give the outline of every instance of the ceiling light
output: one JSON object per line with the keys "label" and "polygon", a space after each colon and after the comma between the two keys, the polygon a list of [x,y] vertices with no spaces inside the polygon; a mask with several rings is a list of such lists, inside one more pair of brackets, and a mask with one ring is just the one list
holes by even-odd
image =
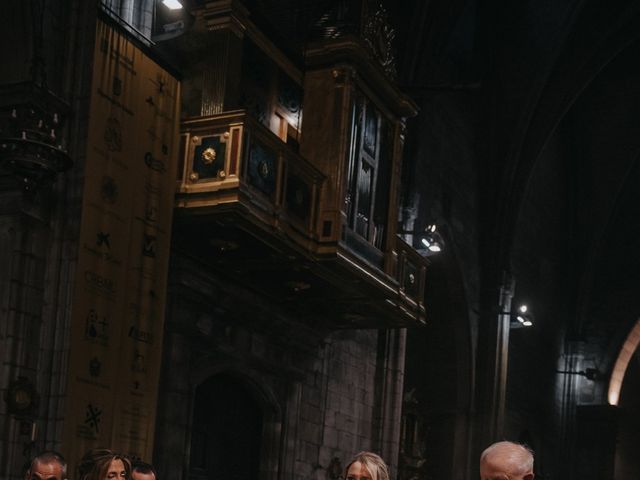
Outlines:
{"label": "ceiling light", "polygon": [[518,309],[521,313],[526,313],[528,309],[527,305],[523,305],[525,304],[521,305]]}
{"label": "ceiling light", "polygon": [[526,320],[522,322],[522,325],[526,327],[529,327],[533,325],[533,324],[530,320]]}
{"label": "ceiling light", "polygon": [[179,0],[162,0],[162,3],[171,10],[176,10],[181,9],[184,7],[183,6]]}
{"label": "ceiling light", "polygon": [[435,243],[435,244],[428,245],[428,249],[432,252],[440,252],[441,250],[441,248],[439,244]]}

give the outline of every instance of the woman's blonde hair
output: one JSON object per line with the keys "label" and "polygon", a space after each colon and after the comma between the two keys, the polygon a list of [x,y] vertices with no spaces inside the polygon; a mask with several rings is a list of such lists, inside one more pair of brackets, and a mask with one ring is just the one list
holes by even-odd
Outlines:
{"label": "woman's blonde hair", "polygon": [[389,480],[389,473],[387,465],[380,456],[372,452],[362,451],[354,456],[346,467],[345,472],[345,479],[346,479],[348,470],[354,463],[359,462],[367,469],[371,476],[371,480]]}

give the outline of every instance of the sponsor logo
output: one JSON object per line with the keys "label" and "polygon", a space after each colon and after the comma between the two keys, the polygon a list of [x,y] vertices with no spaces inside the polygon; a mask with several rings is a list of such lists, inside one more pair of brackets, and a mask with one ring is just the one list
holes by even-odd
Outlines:
{"label": "sponsor logo", "polygon": [[83,246],[86,251],[94,256],[114,265],[121,265],[122,261],[114,256],[111,252],[111,237],[110,233],[99,231],[96,234],[96,238],[95,245],[89,245],[85,243]]}
{"label": "sponsor logo", "polygon": [[137,349],[134,352],[133,360],[131,366],[131,371],[137,373],[146,373],[145,356],[141,354]]}
{"label": "sponsor logo", "polygon": [[129,329],[128,336],[134,340],[138,342],[149,344],[153,344],[154,340],[154,336],[152,332],[146,331],[141,329],[135,325],[131,325]]}
{"label": "sponsor logo", "polygon": [[151,222],[155,222],[157,221],[158,209],[156,206],[151,205],[147,205],[145,209],[145,220]]}
{"label": "sponsor logo", "polygon": [[85,413],[85,425],[87,426],[96,434],[100,432],[100,427],[101,417],[103,412],[100,408],[92,404],[88,404]]}
{"label": "sponsor logo", "polygon": [[106,125],[104,135],[104,140],[106,144],[108,150],[112,152],[118,152],[122,150],[122,129],[119,120],[113,117],[109,117],[106,122]]}
{"label": "sponsor logo", "polygon": [[99,294],[106,295],[104,296],[110,297],[115,294],[115,282],[111,279],[103,276],[95,272],[88,270],[84,271],[84,277],[87,287]]}
{"label": "sponsor logo", "polygon": [[[120,109],[129,115],[134,117],[134,112],[129,108],[125,105],[105,92],[100,88],[97,89],[97,94],[101,97],[109,102],[114,106]],[[113,89],[117,88],[114,81]],[[119,88],[121,88],[121,84],[120,86]],[[116,96],[118,95],[120,94],[116,94]]]}
{"label": "sponsor logo", "polygon": [[152,152],[146,152],[144,156],[144,162],[147,167],[152,170],[156,171],[163,174],[166,170],[165,162],[153,156]]}
{"label": "sponsor logo", "polygon": [[101,372],[102,363],[100,361],[97,357],[94,357],[90,360],[89,365],[89,372],[90,376],[95,378],[96,377],[100,376]]}
{"label": "sponsor logo", "polygon": [[118,187],[115,179],[109,176],[103,176],[101,184],[100,191],[101,197],[106,203],[113,204],[117,201],[118,197]]}
{"label": "sponsor logo", "polygon": [[157,74],[156,81],[150,80],[156,85],[157,89],[157,93],[160,95],[164,95],[165,91],[166,82],[164,78],[163,78],[161,74]]}
{"label": "sponsor logo", "polygon": [[149,182],[145,182],[145,192],[150,195],[157,195],[161,193],[161,188]]}
{"label": "sponsor logo", "polygon": [[90,341],[92,343],[97,343],[104,346],[108,345],[108,322],[106,317],[98,315],[95,309],[90,309],[87,315],[85,323],[85,339]]}
{"label": "sponsor logo", "polygon": [[96,244],[99,248],[103,246],[109,249],[111,248],[110,241],[110,235],[111,234],[100,231],[98,231],[96,235]]}
{"label": "sponsor logo", "polygon": [[157,242],[157,238],[155,235],[151,235],[144,233],[142,253],[143,255],[148,257],[155,258],[156,256]]}

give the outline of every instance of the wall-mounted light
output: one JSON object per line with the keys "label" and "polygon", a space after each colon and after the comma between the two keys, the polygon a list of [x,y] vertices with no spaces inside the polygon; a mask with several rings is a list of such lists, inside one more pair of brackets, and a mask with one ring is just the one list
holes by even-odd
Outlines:
{"label": "wall-mounted light", "polygon": [[178,0],[162,0],[162,3],[171,10],[178,10],[183,8],[183,7],[182,3]]}
{"label": "wall-mounted light", "polygon": [[421,239],[421,243],[426,247],[426,256],[441,252],[444,246],[444,241],[439,233],[435,224],[432,224],[427,226]]}
{"label": "wall-mounted light", "polygon": [[518,328],[529,327],[533,326],[533,317],[529,310],[527,305],[523,304],[518,306],[515,312],[504,311],[500,313],[504,315],[509,315],[510,319],[510,329]]}

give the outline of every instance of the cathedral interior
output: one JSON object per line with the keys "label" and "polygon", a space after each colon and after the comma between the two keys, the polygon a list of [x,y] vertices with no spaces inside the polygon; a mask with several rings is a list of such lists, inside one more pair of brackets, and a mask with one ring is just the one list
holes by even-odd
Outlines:
{"label": "cathedral interior", "polygon": [[492,442],[505,439],[525,444],[535,452],[535,474],[538,479],[632,480],[640,477],[640,357],[640,250],[635,247],[640,231],[640,1],[569,0],[7,0],[0,11],[0,479],[22,480],[27,459],[44,448],[62,451],[72,467],[87,449],[102,446],[149,460],[163,480],[336,480],[353,454],[367,449],[384,457],[394,480],[477,479],[479,453]]}

